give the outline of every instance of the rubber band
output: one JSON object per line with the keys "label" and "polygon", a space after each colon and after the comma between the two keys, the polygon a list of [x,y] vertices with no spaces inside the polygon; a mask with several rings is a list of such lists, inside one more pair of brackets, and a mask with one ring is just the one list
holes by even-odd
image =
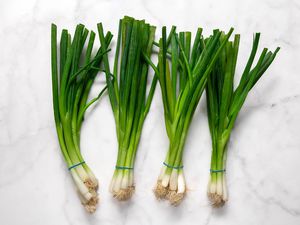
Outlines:
{"label": "rubber band", "polygon": [[116,169],[123,170],[133,170],[134,168],[133,167],[119,166],[115,166]]}
{"label": "rubber band", "polygon": [[164,162],[163,161],[163,165],[164,165],[169,168],[176,169],[182,169],[183,168],[183,164],[182,166],[172,166]]}
{"label": "rubber band", "polygon": [[85,161],[82,161],[82,162],[75,164],[69,167],[68,169],[70,172],[70,170],[75,168],[85,163]]}
{"label": "rubber band", "polygon": [[210,172],[213,173],[219,173],[226,172],[226,169],[215,170],[211,169],[210,168]]}

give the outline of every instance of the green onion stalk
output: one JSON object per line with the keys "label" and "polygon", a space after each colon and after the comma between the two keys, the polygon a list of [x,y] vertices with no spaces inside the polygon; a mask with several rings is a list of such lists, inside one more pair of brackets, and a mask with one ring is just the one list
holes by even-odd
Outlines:
{"label": "green onion stalk", "polygon": [[[234,78],[236,67],[239,46],[240,36],[236,34],[233,41],[227,41],[226,44],[218,58],[216,63],[208,79],[206,90],[208,117],[209,126],[212,140],[212,149],[210,175],[210,179],[208,187],[208,196],[213,206],[218,207],[223,206],[228,199],[225,171],[227,154],[227,150],[229,138],[238,114],[249,92],[264,73],[273,61],[279,49],[278,47],[274,52],[272,52],[265,48],[262,52],[255,66],[252,65],[257,52],[260,35],[261,34],[257,33],[254,36],[251,53],[240,80],[238,86],[234,89]],[[228,37],[222,34],[221,36],[220,43]]]}
{"label": "green onion stalk", "polygon": [[[143,20],[136,20],[133,18],[125,16],[119,23],[119,28],[113,70],[111,74],[107,55],[104,55],[104,66],[106,73],[109,97],[116,125],[116,129],[118,144],[118,153],[115,170],[113,176],[110,186],[110,191],[116,199],[123,201],[131,198],[135,189],[133,172],[135,159],[144,121],[149,111],[156,85],[157,79],[153,78],[150,90],[147,96],[148,64],[144,59],[144,55],[150,57],[151,55],[155,32],[155,27],[148,24]],[[104,38],[102,24],[98,24],[98,29],[101,45],[106,47],[106,43]],[[111,75],[115,78],[113,83],[110,78]]]}
{"label": "green onion stalk", "polygon": [[[67,29],[62,30],[59,48],[57,45],[57,29],[56,25],[52,24],[51,29],[51,48],[52,82],[54,116],[57,134],[61,150],[65,161],[71,174],[78,191],[82,203],[88,212],[95,212],[98,201],[97,189],[98,187],[98,182],[94,174],[84,160],[80,150],[80,131],[84,117],[85,112],[90,105],[99,99],[105,89],[102,90],[98,96],[90,101],[88,101],[88,96],[91,88],[99,69],[101,61],[108,50],[104,47],[99,48],[95,56],[92,56],[93,45],[95,38],[95,34],[93,31],[89,32],[82,24],[77,25],[73,39]],[[104,40],[105,46],[109,45],[112,38],[111,32],[108,32]],[[88,36],[89,36],[86,50],[84,46]],[[58,62],[58,55],[57,51],[59,51],[59,65]]]}
{"label": "green onion stalk", "polygon": [[205,39],[202,34],[202,28],[198,29],[193,44],[190,32],[184,32],[176,33],[174,26],[167,38],[166,31],[166,27],[162,28],[162,37],[156,45],[159,47],[158,60],[158,66],[156,66],[148,59],[158,78],[161,90],[164,109],[164,113],[166,130],[169,140],[169,148],[160,174],[155,188],[154,193],[158,199],[168,199],[172,205],[176,206],[180,204],[184,197],[186,192],[186,185],[183,170],[183,154],[184,146],[190,125],[196,108],[206,85],[207,79],[210,74],[216,60],[221,51],[224,47],[233,30],[232,28],[219,46],[221,31],[215,30],[209,38]]}

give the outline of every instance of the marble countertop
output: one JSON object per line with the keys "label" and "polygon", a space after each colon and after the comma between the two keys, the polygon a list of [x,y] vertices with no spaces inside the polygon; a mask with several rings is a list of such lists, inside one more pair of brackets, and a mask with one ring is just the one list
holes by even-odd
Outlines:
{"label": "marble countertop", "polygon": [[[8,1],[0,0],[0,41],[1,45],[0,62],[0,151],[1,155],[0,172],[0,224],[7,225],[72,225],[98,224],[105,225],[149,225],[182,224],[215,225],[219,224],[238,225],[266,224],[279,225],[285,224],[292,225],[300,224],[300,176],[298,175],[300,155],[300,76],[299,72],[300,48],[300,4],[298,0],[229,0],[225,1],[173,0],[153,0],[149,1],[125,0],[82,0],[47,0]],[[168,146],[163,119],[163,112],[160,91],[156,91],[150,112],[145,122],[135,168],[136,192],[132,200],[126,203],[117,202],[107,190],[113,172],[117,146],[114,122],[107,96],[89,111],[82,132],[82,151],[86,160],[97,176],[100,182],[99,192],[101,201],[97,211],[93,216],[86,213],[80,203],[60,152],[53,120],[50,66],[50,22],[56,23],[61,30],[64,26],[72,31],[77,23],[84,23],[88,28],[96,30],[96,24],[101,21],[106,28],[116,33],[119,19],[125,15],[131,15],[157,25],[159,34],[161,26],[176,24],[178,29],[195,31],[198,26],[204,27],[206,34],[214,28],[229,29],[232,25],[237,33],[241,33],[241,45],[237,71],[239,75],[250,51],[253,32],[262,32],[260,48],[267,47],[274,50],[278,45],[282,48],[273,64],[249,96],[239,116],[230,142],[227,168],[229,195],[229,203],[221,209],[211,209],[206,195],[211,146],[211,141],[208,128],[205,103],[203,98],[195,114],[186,145],[185,158],[185,173],[189,191],[183,203],[177,208],[172,207],[166,202],[158,202],[152,192]],[[92,95],[96,95],[103,82],[99,81],[92,90]]]}

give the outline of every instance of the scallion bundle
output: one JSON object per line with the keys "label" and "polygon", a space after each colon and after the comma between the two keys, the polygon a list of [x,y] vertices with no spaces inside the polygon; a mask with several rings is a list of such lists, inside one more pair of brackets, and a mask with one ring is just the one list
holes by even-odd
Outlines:
{"label": "scallion bundle", "polygon": [[213,68],[214,64],[231,34],[233,30],[232,28],[222,41],[221,45],[219,45],[221,35],[221,31],[215,30],[209,38],[205,39],[202,35],[202,29],[199,28],[192,45],[191,32],[184,32],[176,33],[174,26],[167,38],[165,26],[162,31],[162,37],[157,44],[159,48],[158,63],[157,67],[147,59],[155,71],[160,84],[164,109],[165,124],[167,133],[169,140],[169,149],[154,192],[158,199],[168,199],[172,205],[178,205],[182,200],[186,192],[186,187],[183,169],[183,152],[185,142],[194,113],[206,85],[207,79]]}
{"label": "scallion bundle", "polygon": [[[279,49],[278,47],[274,53],[265,48],[262,52],[255,66],[252,66],[257,51],[260,35],[258,32],[254,37],[252,50],[249,58],[238,85],[234,90],[234,78],[238,53],[240,36],[239,35],[235,35],[234,41],[228,41],[218,58],[211,75],[208,79],[206,91],[207,100],[208,118],[209,125],[212,141],[212,150],[210,174],[210,179],[208,187],[208,194],[213,206],[218,207],[223,205],[228,199],[225,172],[227,150],[229,138],[238,114],[249,92],[267,69],[274,59]],[[222,34],[220,41],[221,44],[227,37]]]}
{"label": "scallion bundle", "polygon": [[[57,133],[61,150],[65,161],[71,174],[78,191],[82,203],[88,212],[95,212],[98,199],[97,190],[98,186],[98,182],[95,176],[82,157],[80,150],[80,131],[86,109],[94,102],[99,99],[104,90],[95,98],[88,102],[88,96],[92,85],[97,74],[104,54],[108,51],[106,46],[109,46],[112,36],[109,31],[104,39],[105,44],[105,48],[99,48],[95,56],[92,56],[93,45],[95,38],[95,34],[92,30],[90,33],[86,51],[84,47],[89,31],[81,24],[77,25],[73,39],[69,32],[65,29],[61,32],[60,47],[57,46],[57,29],[56,25],[52,24],[51,31],[51,50],[52,72],[52,83],[53,101],[54,115]],[[59,51],[59,65],[58,62],[57,51]]]}
{"label": "scallion bundle", "polygon": [[[131,198],[135,188],[134,184],[133,171],[135,159],[144,121],[149,110],[157,81],[156,77],[152,80],[152,84],[147,97],[148,64],[144,59],[144,55],[150,57],[152,49],[155,32],[155,28],[142,20],[140,21],[126,16],[119,22],[119,30],[114,63],[113,74],[111,74],[107,55],[104,56],[105,73],[106,72],[109,97],[116,124],[117,137],[118,141],[118,155],[114,174],[111,182],[110,189],[116,199],[121,200],[126,200]],[[98,28],[101,44],[102,46],[106,46],[106,42],[104,38],[102,24],[98,24]],[[110,76],[115,76],[114,82],[111,81]]]}

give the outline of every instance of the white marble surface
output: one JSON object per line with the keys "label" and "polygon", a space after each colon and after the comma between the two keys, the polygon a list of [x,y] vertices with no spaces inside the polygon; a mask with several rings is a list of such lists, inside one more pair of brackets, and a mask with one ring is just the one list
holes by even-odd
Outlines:
{"label": "white marble surface", "polygon": [[[300,4],[298,0],[229,0],[225,1],[173,0],[164,1],[160,0],[143,1],[125,0],[100,1],[30,0],[25,1],[9,0],[0,0],[0,7],[0,146],[1,159],[0,168],[0,225],[51,225],[55,224],[68,225],[100,224],[105,225],[148,225],[183,224],[214,225],[218,224],[239,225],[266,224],[279,225],[283,224],[294,225],[300,224],[300,176],[298,175],[300,155],[300,76],[299,72],[300,48]],[[76,23],[82,22],[89,28],[96,29],[96,23],[102,21],[106,28],[116,33],[119,18],[129,15],[144,19],[158,26],[176,24],[179,28],[195,31],[198,26],[204,27],[206,33],[217,27],[227,30],[231,26],[235,27],[237,32],[242,34],[238,71],[240,72],[249,52],[253,32],[262,31],[261,45],[274,49],[278,46],[283,47],[274,63],[249,96],[238,119],[231,138],[227,169],[230,200],[225,208],[212,210],[206,197],[211,144],[207,123],[205,104],[203,98],[195,115],[186,146],[185,163],[185,171],[189,189],[186,199],[179,208],[173,208],[166,202],[157,202],[151,190],[156,181],[168,144],[163,121],[163,110],[160,98],[160,90],[156,92],[152,107],[144,126],[136,164],[136,193],[132,200],[127,203],[116,202],[108,192],[108,186],[112,175],[117,146],[114,123],[107,97],[101,100],[88,115],[82,131],[82,151],[87,161],[99,179],[101,202],[96,213],[92,215],[87,214],[79,202],[60,152],[54,127],[51,96],[50,55],[50,22],[56,23],[60,29],[64,27],[73,30]],[[102,83],[98,82],[93,91],[93,96],[97,93]]]}

